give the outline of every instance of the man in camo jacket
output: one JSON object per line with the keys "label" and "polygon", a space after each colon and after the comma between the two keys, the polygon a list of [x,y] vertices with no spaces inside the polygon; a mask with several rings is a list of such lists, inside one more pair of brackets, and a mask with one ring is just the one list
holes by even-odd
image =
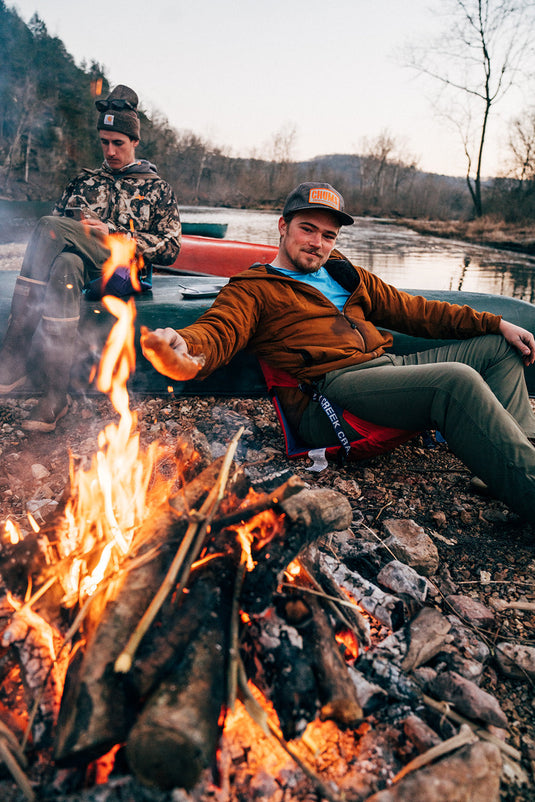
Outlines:
{"label": "man in camo jacket", "polygon": [[[152,264],[171,265],[178,256],[181,240],[181,228],[177,202],[171,187],[159,177],[153,164],[135,157],[140,131],[136,92],[119,84],[106,100],[96,100],[99,117],[97,122],[104,158],[103,166],[95,170],[86,169],[66,187],[51,216],[42,217],[31,236],[14,291],[8,328],[0,352],[0,394],[7,394],[25,383],[28,377],[42,390],[42,397],[21,426],[28,431],[50,432],[55,429],[57,421],[68,411],[70,371],[75,356],[82,290],[98,295],[101,289],[101,268],[110,255],[106,242],[107,235],[119,232],[135,237],[137,254],[142,257],[143,266],[139,276],[143,288],[150,288]],[[126,294],[133,289],[127,277],[120,279],[117,273],[107,286],[106,292]]]}

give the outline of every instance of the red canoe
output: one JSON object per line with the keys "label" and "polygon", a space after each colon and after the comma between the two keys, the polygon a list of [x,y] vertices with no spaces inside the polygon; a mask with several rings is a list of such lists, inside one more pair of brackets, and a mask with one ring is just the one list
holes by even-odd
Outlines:
{"label": "red canoe", "polygon": [[184,235],[182,239],[182,246],[178,257],[174,264],[164,269],[170,272],[181,274],[213,275],[228,277],[247,269],[256,262],[269,263],[277,253],[277,247],[269,245],[195,236]]}

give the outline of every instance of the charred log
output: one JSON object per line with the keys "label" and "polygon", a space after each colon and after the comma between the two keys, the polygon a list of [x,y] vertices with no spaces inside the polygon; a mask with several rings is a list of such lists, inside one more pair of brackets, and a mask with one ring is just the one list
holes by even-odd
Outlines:
{"label": "charred log", "polygon": [[316,598],[312,597],[306,601],[310,614],[298,628],[303,638],[303,649],[312,656],[312,664],[317,680],[320,701],[322,705],[320,716],[321,720],[330,719],[335,721],[342,727],[356,727],[362,722],[363,712],[357,697],[355,686],[348,672],[347,666],[335,638],[333,628],[329,619]]}
{"label": "charred log", "polygon": [[265,545],[253,552],[253,557],[258,566],[246,576],[241,597],[242,609],[248,612],[258,613],[267,608],[288,564],[296,557],[305,546],[330,531],[346,528],[351,521],[352,513],[349,502],[338,492],[326,489],[312,490],[306,489],[286,500],[280,506],[285,515],[284,529]]}
{"label": "charred log", "polygon": [[321,579],[321,585],[327,594],[336,593],[336,587],[343,587],[355,602],[378,621],[392,630],[396,630],[404,623],[405,613],[403,602],[398,598],[381,590],[377,585],[365,579],[356,572],[350,570],[336,558],[318,548],[313,542],[299,558],[308,572]]}
{"label": "charred log", "polygon": [[185,514],[202,498],[215,481],[221,463],[214,463],[186,486],[182,492],[171,500],[172,504],[164,504],[153,518],[143,527],[136,540],[140,543],[135,558],[154,552],[150,559],[138,564],[125,574],[122,586],[114,599],[107,604],[98,627],[86,645],[83,656],[69,668],[58,721],[55,749],[55,758],[59,766],[91,761],[125,739],[137,713],[138,705],[124,676],[114,671],[115,661],[161,583],[165,571],[172,557],[171,542],[180,540],[186,529],[188,520]]}
{"label": "charred log", "polygon": [[317,682],[309,656],[303,648],[303,639],[297,628],[289,624],[277,613],[273,607],[261,614],[253,616],[245,629],[241,650],[242,658],[248,676],[272,704],[278,716],[281,730],[285,739],[290,740],[302,734],[308,723],[316,717],[319,707]]}
{"label": "charred log", "polygon": [[[190,588],[178,610],[179,615],[174,632],[174,639],[179,645],[175,650],[175,664],[148,700],[128,737],[126,752],[132,771],[144,784],[166,790],[176,787],[190,789],[196,784],[203,770],[209,767],[214,761],[220,734],[221,713],[226,701],[229,642],[233,589],[238,563],[236,555],[228,554],[214,558],[198,568]],[[142,667],[138,665],[138,676],[142,682],[146,680]]]}

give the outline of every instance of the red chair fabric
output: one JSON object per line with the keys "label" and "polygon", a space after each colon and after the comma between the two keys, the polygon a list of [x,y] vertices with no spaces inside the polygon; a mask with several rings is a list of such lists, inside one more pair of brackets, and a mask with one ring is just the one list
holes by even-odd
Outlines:
{"label": "red chair fabric", "polygon": [[[368,458],[391,450],[402,443],[416,436],[418,432],[410,431],[377,425],[363,420],[347,410],[343,410],[333,404],[339,418],[347,422],[358,434],[350,443],[351,448],[347,456],[347,460],[359,460]],[[284,387],[298,387],[298,381],[284,371],[270,366],[263,360],[259,360],[260,366],[264,376],[270,396],[283,431],[286,453],[289,458],[309,457],[312,452],[317,452],[318,448],[309,446],[302,441],[299,436],[290,426],[283,410],[277,394],[277,388]],[[324,446],[325,457],[331,459],[338,459],[345,454],[341,444]]]}

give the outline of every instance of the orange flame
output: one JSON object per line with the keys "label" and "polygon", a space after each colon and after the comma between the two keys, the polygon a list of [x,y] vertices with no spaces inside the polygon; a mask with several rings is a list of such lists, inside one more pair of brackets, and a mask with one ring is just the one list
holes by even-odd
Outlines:
{"label": "orange flame", "polygon": [[37,533],[40,531],[40,528],[32,514],[28,512],[27,515],[28,520],[34,532]]}
{"label": "orange flame", "polygon": [[293,581],[300,575],[301,571],[301,567],[299,562],[296,558],[286,567],[285,571],[285,575],[289,581]]}
{"label": "orange flame", "polygon": [[338,643],[344,646],[345,652],[345,659],[353,661],[358,657],[359,651],[359,644],[356,635],[350,630],[343,630],[335,635],[335,638]]}
{"label": "orange flame", "polygon": [[110,251],[110,256],[106,262],[102,265],[102,275],[103,285],[106,285],[117,268],[121,266],[128,267],[133,287],[137,292],[141,291],[141,287],[138,276],[139,270],[144,266],[143,257],[136,255],[136,240],[129,235],[118,233],[113,233],[105,237],[105,245]]}
{"label": "orange flame", "polygon": [[276,514],[273,509],[266,509],[253,517],[248,521],[239,526],[235,527],[236,532],[242,548],[243,559],[246,563],[247,570],[252,571],[256,564],[252,556],[252,546],[255,545],[256,549],[261,549],[282,531],[282,522],[285,514]]}
{"label": "orange flame", "polygon": [[22,537],[20,531],[17,526],[14,522],[8,519],[5,523],[5,531],[8,541],[13,545],[15,545],[22,540]]}
{"label": "orange flame", "polygon": [[65,511],[67,530],[61,541],[62,556],[74,556],[61,580],[65,593],[63,603],[68,606],[94,593],[102,579],[113,575],[130,549],[134,535],[163,493],[168,495],[176,477],[172,474],[152,488],[151,481],[157,459],[163,448],[154,442],[145,453],[140,449],[139,434],[135,432],[138,417],[130,411],[127,382],[135,363],[134,329],[135,305],[132,297],[127,303],[113,296],[104,296],[103,303],[107,310],[117,318],[104,348],[97,379],[97,388],[108,395],[114,407],[120,416],[118,424],[110,424],[98,435],[98,449],[87,471],[71,469],[72,494]]}

